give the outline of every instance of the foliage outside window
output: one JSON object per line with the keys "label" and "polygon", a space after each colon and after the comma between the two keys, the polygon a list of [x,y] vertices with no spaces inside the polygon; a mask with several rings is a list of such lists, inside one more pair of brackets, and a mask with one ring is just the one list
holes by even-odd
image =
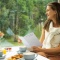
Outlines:
{"label": "foliage outside window", "polygon": [[[16,36],[17,35],[23,36],[27,34],[28,33],[32,32],[33,31],[36,35],[38,38],[39,38],[41,34],[41,30],[42,26],[40,25],[44,25],[43,24],[46,19],[46,17],[45,12],[47,3],[49,2],[58,1],[56,0],[0,0],[0,31],[3,31],[5,34],[4,38],[5,38],[8,40],[12,37],[7,33],[7,29],[10,28]],[[10,38],[8,39],[6,38]]]}

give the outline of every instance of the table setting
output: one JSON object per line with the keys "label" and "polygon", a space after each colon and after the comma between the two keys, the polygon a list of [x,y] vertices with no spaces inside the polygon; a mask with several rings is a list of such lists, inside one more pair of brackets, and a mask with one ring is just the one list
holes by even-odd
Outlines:
{"label": "table setting", "polygon": [[[35,53],[31,52],[28,50],[27,51],[27,47],[23,46],[15,46],[11,47],[6,47],[2,48],[2,53],[0,50],[0,60],[50,60],[45,57],[39,55]],[[5,49],[5,50],[4,51],[4,49]]]}

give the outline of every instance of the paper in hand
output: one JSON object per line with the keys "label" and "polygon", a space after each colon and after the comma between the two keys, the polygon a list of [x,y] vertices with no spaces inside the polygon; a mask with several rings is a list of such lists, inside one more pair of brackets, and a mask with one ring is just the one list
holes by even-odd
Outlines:
{"label": "paper in hand", "polygon": [[31,33],[30,33],[26,35],[23,37],[19,37],[22,41],[22,42],[26,47],[31,48],[33,46],[42,46],[42,45],[39,41],[38,39],[33,32]]}

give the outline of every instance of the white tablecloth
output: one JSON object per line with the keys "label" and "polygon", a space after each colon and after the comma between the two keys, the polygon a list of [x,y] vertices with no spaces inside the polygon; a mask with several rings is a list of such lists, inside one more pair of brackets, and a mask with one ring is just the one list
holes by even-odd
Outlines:
{"label": "white tablecloth", "polygon": [[[7,52],[6,55],[5,59],[2,60],[7,60],[7,58],[12,56],[18,53],[16,52],[18,51],[20,46],[14,46],[16,47],[12,47],[11,46],[12,50]],[[50,60],[42,56],[39,55],[35,58],[38,60]]]}

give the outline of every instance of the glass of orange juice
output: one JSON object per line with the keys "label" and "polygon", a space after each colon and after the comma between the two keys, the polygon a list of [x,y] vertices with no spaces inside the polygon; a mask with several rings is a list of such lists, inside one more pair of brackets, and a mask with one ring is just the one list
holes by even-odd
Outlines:
{"label": "glass of orange juice", "polygon": [[2,50],[3,54],[6,54],[7,50],[6,52],[6,49],[4,49]]}

